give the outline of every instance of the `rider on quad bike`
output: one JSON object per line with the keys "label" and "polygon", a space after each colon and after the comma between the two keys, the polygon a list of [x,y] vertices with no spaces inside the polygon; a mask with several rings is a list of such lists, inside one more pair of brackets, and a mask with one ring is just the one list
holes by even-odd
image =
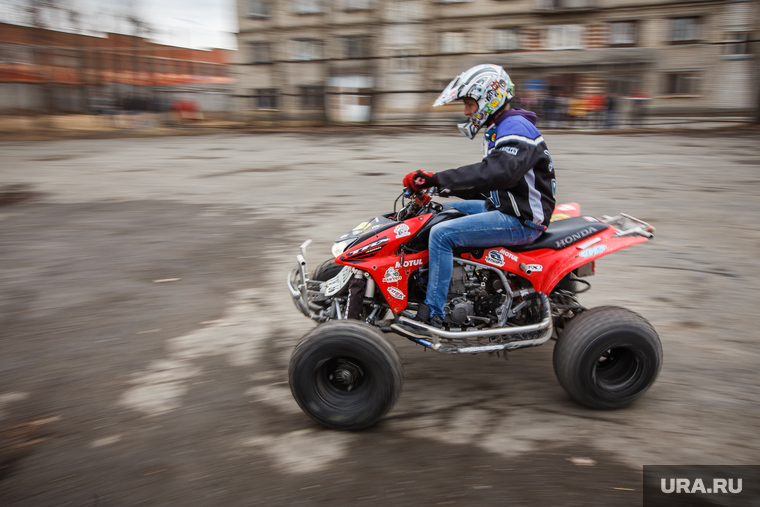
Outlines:
{"label": "rider on quad bike", "polygon": [[[552,161],[545,142],[536,126],[536,114],[530,111],[511,108],[509,102],[514,97],[515,87],[502,67],[489,63],[472,67],[452,80],[434,103],[434,108],[459,99],[464,102],[464,113],[470,120],[458,125],[459,130],[471,140],[482,127],[487,127],[483,144],[484,158],[480,162],[432,174],[421,170],[410,173],[402,180],[406,188],[415,191],[436,187],[441,196],[452,195],[466,200],[448,204],[467,215],[434,225],[429,238],[429,268],[425,304],[420,304],[415,320],[440,328],[446,315],[444,309],[452,273],[453,252],[455,248],[526,245],[535,241],[547,228],[555,206],[556,180]],[[425,330],[402,324],[393,324],[393,328],[406,334],[430,336]]]}
{"label": "rider on quad bike", "polygon": [[[400,208],[362,222],[335,240],[331,258],[310,269],[305,251],[311,240],[302,243],[295,268],[287,275],[287,287],[297,311],[317,324],[294,348],[288,368],[289,385],[295,401],[310,418],[330,428],[359,431],[380,421],[393,407],[403,389],[403,365],[390,336],[394,333],[436,353],[460,355],[493,354],[540,346],[554,339],[553,366],[559,384],[576,402],[593,409],[625,408],[644,394],[656,379],[662,363],[662,344],[652,325],[640,315],[619,306],[584,307],[577,297],[592,287],[586,278],[595,275],[597,259],[654,238],[654,227],[630,215],[581,215],[579,203],[556,204],[554,171],[547,147],[533,123],[534,113],[508,108],[515,89],[504,70],[494,65],[480,65],[465,72],[448,85],[434,105],[462,99],[470,119],[459,127],[469,139],[486,125],[486,157],[479,163],[433,174],[417,171],[405,177]],[[454,195],[467,199],[445,206],[433,200],[434,195]]]}

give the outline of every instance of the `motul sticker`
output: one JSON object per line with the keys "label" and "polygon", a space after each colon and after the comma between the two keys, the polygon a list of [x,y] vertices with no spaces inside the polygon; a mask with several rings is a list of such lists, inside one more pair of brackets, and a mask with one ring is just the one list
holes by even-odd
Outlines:
{"label": "motul sticker", "polygon": [[602,253],[606,250],[607,246],[605,245],[600,245],[581,251],[579,254],[580,257],[589,257],[597,255]]}
{"label": "motul sticker", "polygon": [[409,236],[410,234],[408,225],[404,224],[400,224],[394,228],[394,232],[396,235],[396,239],[403,237]]}
{"label": "motul sticker", "polygon": [[397,299],[402,300],[405,298],[405,294],[399,289],[395,287],[387,287],[387,292],[393,297]]}
{"label": "motul sticker", "polygon": [[402,278],[398,272],[394,267],[389,267],[385,273],[384,277],[382,281],[386,283],[391,283],[399,281]]}
{"label": "motul sticker", "polygon": [[[403,266],[404,267],[422,266],[424,264],[423,263],[422,259],[414,259],[412,260],[408,260],[404,261]],[[395,268],[398,269],[402,267],[400,261],[396,261]]]}
{"label": "motul sticker", "polygon": [[518,261],[518,259],[516,255],[504,249],[500,249],[499,252],[507,258],[512,260],[516,262]]}

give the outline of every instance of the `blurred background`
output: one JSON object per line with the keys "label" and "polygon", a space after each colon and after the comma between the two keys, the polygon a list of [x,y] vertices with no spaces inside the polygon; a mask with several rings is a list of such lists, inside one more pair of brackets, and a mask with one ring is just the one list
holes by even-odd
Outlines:
{"label": "blurred background", "polygon": [[518,87],[514,105],[536,111],[544,128],[604,128],[683,124],[708,119],[713,122],[757,122],[760,117],[760,67],[758,63],[758,1],[749,1],[491,0],[242,0],[180,2],[96,2],[92,0],[3,0],[0,6],[0,113],[6,122],[34,115],[70,115],[67,125],[85,124],[91,128],[128,128],[219,121],[259,125],[354,123],[381,125],[434,125],[450,123],[462,116],[458,104],[432,109],[433,99],[456,74],[478,63],[502,64]]}
{"label": "blurred background", "polygon": [[[758,123],[760,94],[759,1],[695,0],[0,0],[0,506],[277,506],[345,504],[353,506],[641,506],[642,465],[754,465],[760,455],[757,306],[760,289],[760,128],[712,128]],[[552,344],[501,357],[440,355],[396,337],[405,372],[405,392],[389,417],[369,431],[352,433],[325,431],[300,411],[288,388],[288,362],[294,346],[314,323],[297,315],[284,282],[302,242],[310,238],[309,266],[328,260],[332,241],[358,223],[392,210],[405,173],[419,169],[433,172],[474,162],[481,157],[480,143],[466,141],[452,124],[462,118],[462,105],[430,106],[446,84],[463,70],[484,61],[504,66],[516,84],[515,106],[537,111],[559,175],[558,202],[579,202],[588,216],[626,212],[657,226],[656,241],[603,258],[584,306],[620,305],[646,316],[662,338],[665,362],[652,390],[629,409],[594,413],[572,402],[552,374]],[[716,494],[702,505],[726,505]]]}

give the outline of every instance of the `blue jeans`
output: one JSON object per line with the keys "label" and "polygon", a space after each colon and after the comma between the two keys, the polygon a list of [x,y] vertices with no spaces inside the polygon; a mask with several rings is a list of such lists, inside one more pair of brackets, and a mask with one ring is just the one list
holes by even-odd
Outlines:
{"label": "blue jeans", "polygon": [[519,219],[496,210],[488,211],[485,206],[485,201],[475,200],[453,202],[449,205],[469,215],[435,225],[431,231],[429,241],[429,272],[425,303],[430,309],[430,316],[437,315],[445,317],[443,306],[446,301],[452,274],[454,247],[491,247],[528,244],[534,242],[543,232],[523,225]]}

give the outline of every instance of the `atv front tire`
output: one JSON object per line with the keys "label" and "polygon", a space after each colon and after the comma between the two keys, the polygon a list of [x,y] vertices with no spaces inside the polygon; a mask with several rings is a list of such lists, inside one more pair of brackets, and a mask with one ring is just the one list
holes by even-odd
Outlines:
{"label": "atv front tire", "polygon": [[554,370],[559,383],[570,396],[578,402],[593,409],[615,409],[627,406],[644,394],[656,379],[662,364],[662,347],[657,333],[648,321],[636,313],[620,307],[607,306],[590,309],[573,318],[561,333],[555,345],[553,355]]}
{"label": "atv front tire", "polygon": [[374,425],[392,409],[400,394],[403,382],[402,365],[396,350],[388,339],[373,327],[358,321],[340,320],[321,324],[305,335],[292,354],[289,367],[289,385],[294,398],[302,410],[317,422],[330,428],[342,430],[360,430]]}

